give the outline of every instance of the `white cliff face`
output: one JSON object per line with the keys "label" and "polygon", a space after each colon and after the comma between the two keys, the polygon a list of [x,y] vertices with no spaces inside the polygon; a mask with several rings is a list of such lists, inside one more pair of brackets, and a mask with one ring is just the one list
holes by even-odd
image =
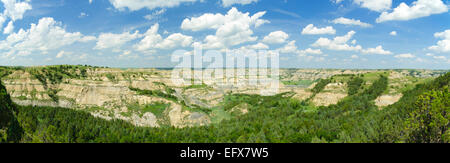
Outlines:
{"label": "white cliff face", "polygon": [[[27,72],[23,71],[17,71],[7,77],[4,81],[5,85],[13,100],[16,104],[26,106],[30,105],[35,106],[42,106],[72,108],[79,110],[88,110],[92,115],[109,120],[114,119],[119,119],[127,121],[137,126],[150,127],[160,127],[159,120],[162,117],[156,117],[153,113],[127,109],[128,105],[136,104],[141,106],[150,105],[157,103],[169,104],[166,110],[171,113],[163,116],[169,116],[171,126],[180,127],[209,124],[209,116],[205,114],[193,113],[187,111],[183,111],[181,105],[165,98],[142,95],[139,95],[135,92],[129,89],[131,87],[146,90],[163,90],[163,87],[153,82],[164,82],[170,84],[167,79],[159,77],[155,77],[151,79],[143,79],[151,77],[145,75],[137,76],[127,79],[122,76],[117,76],[117,80],[113,81],[101,75],[106,73],[109,74],[113,73],[118,74],[122,71],[108,71],[98,71],[94,73],[87,79],[66,79],[61,83],[46,86],[57,90],[58,101],[54,101],[48,94],[48,91],[42,83]],[[193,114],[195,118],[188,118]],[[92,108],[102,108],[100,109],[90,109]]]}

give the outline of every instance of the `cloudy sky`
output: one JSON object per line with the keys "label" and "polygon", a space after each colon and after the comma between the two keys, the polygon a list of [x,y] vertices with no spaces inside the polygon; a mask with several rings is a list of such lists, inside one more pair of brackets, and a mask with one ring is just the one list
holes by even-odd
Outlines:
{"label": "cloudy sky", "polygon": [[402,68],[450,69],[450,0],[260,0],[0,0],[0,65],[18,65],[22,66],[68,64],[84,64],[115,67],[171,67],[178,64],[170,61],[172,52],[181,49],[192,51],[194,46],[201,46],[205,50],[211,49],[222,51],[240,49],[279,51],[281,66],[295,68],[375,68],[379,69]]}

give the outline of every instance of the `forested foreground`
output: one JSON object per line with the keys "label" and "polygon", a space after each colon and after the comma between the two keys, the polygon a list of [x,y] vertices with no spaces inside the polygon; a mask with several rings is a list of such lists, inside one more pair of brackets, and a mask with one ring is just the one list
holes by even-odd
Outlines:
{"label": "forested foreground", "polygon": [[[0,129],[0,141],[5,142],[146,142],[166,143],[181,142],[185,143],[196,142],[206,143],[213,142],[242,142],[251,143],[268,142],[273,143],[296,142],[300,143],[311,142],[371,142],[376,143],[387,142],[450,143],[449,123],[450,117],[450,107],[449,90],[450,72],[428,83],[417,85],[414,89],[404,92],[404,97],[398,102],[381,110],[374,104],[374,100],[388,88],[388,77],[382,76],[367,89],[359,91],[354,91],[347,97],[335,105],[319,108],[309,105],[307,101],[298,101],[290,98],[290,94],[282,94],[271,97],[265,97],[253,95],[234,95],[228,99],[225,108],[244,102],[248,103],[250,107],[249,113],[245,115],[237,115],[230,119],[209,126],[178,129],[173,127],[151,128],[136,127],[126,122],[117,120],[109,121],[93,117],[89,113],[61,108],[33,107],[20,107],[12,104],[2,85],[0,89],[1,97],[0,114],[1,118]],[[354,81],[355,85],[360,86],[361,81]]]}

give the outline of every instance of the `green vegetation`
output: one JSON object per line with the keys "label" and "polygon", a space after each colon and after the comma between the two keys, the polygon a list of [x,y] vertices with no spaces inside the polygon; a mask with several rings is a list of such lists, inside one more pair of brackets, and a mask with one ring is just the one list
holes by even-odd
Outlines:
{"label": "green vegetation", "polygon": [[107,76],[105,77],[107,77],[109,81],[113,82],[117,82],[118,81],[115,75],[114,75],[110,73],[109,73],[105,75]]}
{"label": "green vegetation", "polygon": [[142,106],[138,104],[135,104],[128,106],[129,111],[134,112],[139,112],[140,114],[140,116],[142,116],[146,113],[149,112],[153,114],[158,118],[162,118],[164,116],[163,113],[167,107],[168,108],[170,105],[171,104],[160,103],[162,102],[158,102],[151,104]]}
{"label": "green vegetation", "polygon": [[57,96],[58,90],[56,89],[48,89],[48,94],[51,99],[55,102],[58,102],[59,101],[59,97]]}
{"label": "green vegetation", "polygon": [[349,96],[357,94],[364,82],[364,80],[362,78],[358,77],[354,78],[353,78],[347,83],[348,85],[348,94]]}
{"label": "green vegetation", "polygon": [[283,81],[281,82],[285,85],[291,85],[304,87],[308,87],[314,83],[315,82],[317,81],[307,80],[300,80],[298,81]]}
{"label": "green vegetation", "polygon": [[193,89],[203,89],[206,88],[204,89],[211,88],[209,86],[203,83],[200,85],[191,85],[183,88],[184,90]]}
{"label": "green vegetation", "polygon": [[46,88],[50,84],[57,84],[61,83],[64,79],[83,79],[87,77],[87,69],[92,68],[94,67],[83,66],[61,65],[57,65],[59,66],[54,66],[36,67],[26,68],[26,71],[33,75],[36,79],[38,79]]}
{"label": "green vegetation", "polygon": [[321,79],[315,86],[311,91],[315,94],[319,93],[324,90],[325,87],[330,83],[331,83],[332,80],[330,79]]}
{"label": "green vegetation", "polygon": [[172,89],[166,89],[166,92],[164,92],[160,90],[143,90],[136,88],[130,87],[129,89],[135,92],[139,95],[145,95],[150,96],[159,97],[171,100],[176,102],[177,101],[178,101],[177,97],[171,94],[171,93],[176,92]]}
{"label": "green vegetation", "polygon": [[450,129],[449,131],[450,123],[450,96],[448,88],[444,88],[444,90],[440,91],[430,91],[419,97],[415,105],[416,110],[411,113],[406,123],[407,127],[406,130],[409,135],[407,140],[408,142],[431,143],[450,143]]}
{"label": "green vegetation", "polygon": [[9,96],[6,91],[6,89],[2,84],[0,81],[0,143],[7,142],[18,142],[21,140],[23,132],[21,127],[14,114],[17,111]]}

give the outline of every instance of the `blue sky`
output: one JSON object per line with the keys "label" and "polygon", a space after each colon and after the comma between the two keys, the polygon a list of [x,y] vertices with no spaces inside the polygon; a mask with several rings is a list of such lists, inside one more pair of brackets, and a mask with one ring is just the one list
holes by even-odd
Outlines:
{"label": "blue sky", "polygon": [[279,51],[281,66],[292,68],[337,68],[380,69],[401,68],[450,69],[450,0],[271,0],[87,0],[0,0],[0,65],[15,66],[25,66],[67,64],[84,64],[115,67],[171,67],[178,64],[170,61],[172,52],[181,49],[192,51],[194,45],[202,45],[203,49],[207,49],[223,51],[237,49],[245,49]]}

